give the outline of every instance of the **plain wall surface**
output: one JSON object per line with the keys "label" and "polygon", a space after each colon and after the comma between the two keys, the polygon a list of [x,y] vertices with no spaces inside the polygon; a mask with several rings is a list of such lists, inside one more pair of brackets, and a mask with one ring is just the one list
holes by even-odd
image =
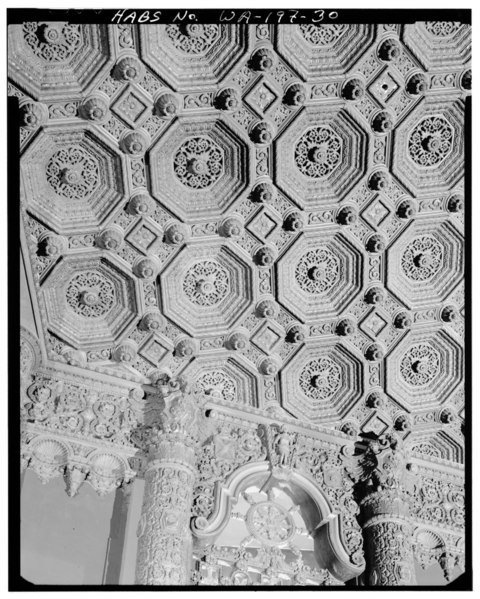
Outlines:
{"label": "plain wall surface", "polygon": [[111,493],[104,497],[99,497],[90,485],[84,484],[75,498],[67,497],[62,476],[43,486],[35,473],[27,469],[21,494],[21,573],[24,578],[35,584],[102,584],[106,559],[111,519],[115,493]]}

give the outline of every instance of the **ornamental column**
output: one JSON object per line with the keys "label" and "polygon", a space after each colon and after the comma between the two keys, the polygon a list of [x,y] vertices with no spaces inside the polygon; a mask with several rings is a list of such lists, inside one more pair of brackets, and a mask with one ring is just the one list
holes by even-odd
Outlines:
{"label": "ornamental column", "polygon": [[147,453],[148,461],[145,473],[145,486],[142,513],[137,531],[138,541],[136,576],[136,585],[185,585],[190,583],[192,564],[192,537],[190,525],[194,483],[196,474],[195,463],[195,447],[198,425],[198,412],[193,399],[187,390],[183,379],[164,377],[157,382],[158,396],[152,420],[139,433],[141,442]]}
{"label": "ornamental column", "polygon": [[409,519],[410,491],[413,483],[412,466],[406,462],[401,440],[393,435],[388,434],[379,438],[367,441],[366,446],[360,456],[356,490],[360,508],[360,523],[363,530],[366,567],[363,577],[363,584],[370,586],[408,586],[416,584],[412,542],[413,528]]}

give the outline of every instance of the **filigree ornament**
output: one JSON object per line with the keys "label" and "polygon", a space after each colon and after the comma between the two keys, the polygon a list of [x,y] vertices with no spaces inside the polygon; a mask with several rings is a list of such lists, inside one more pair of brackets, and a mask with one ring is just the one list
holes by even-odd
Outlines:
{"label": "filigree ornament", "polygon": [[342,155],[342,144],[340,139],[334,131],[328,127],[322,127],[310,128],[300,139],[295,148],[295,161],[296,165],[302,174],[311,178],[323,179],[330,175],[340,164]]}
{"label": "filigree ornament", "polygon": [[309,361],[301,371],[299,379],[300,389],[309,397],[316,400],[325,400],[330,398],[337,392],[341,385],[342,381],[340,368],[334,361],[329,358],[325,357]]}
{"label": "filigree ornament", "polygon": [[183,291],[191,302],[200,306],[212,306],[218,304],[225,298],[229,291],[230,285],[228,273],[221,265],[216,262],[210,260],[206,260],[195,264],[188,270],[183,282]]}
{"label": "filigree ornament", "polygon": [[68,305],[79,315],[86,318],[95,318],[100,317],[107,313],[113,307],[115,300],[115,291],[113,285],[105,278],[95,271],[86,271],[76,274],[70,281],[66,290],[66,300]]}
{"label": "filigree ornament", "polygon": [[183,143],[175,155],[174,160],[174,172],[178,179],[186,186],[195,189],[204,189],[214,184],[220,177],[223,171],[223,154],[221,150],[214,141],[206,137],[195,137],[187,140]]}
{"label": "filigree ornament", "polygon": [[454,140],[454,134],[451,126],[443,116],[429,116],[418,123],[411,133],[408,140],[408,150],[410,158],[418,165],[422,167],[434,167],[444,161],[452,149]]}
{"label": "filigree ornament", "polygon": [[166,26],[166,34],[176,49],[186,54],[194,54],[198,55],[204,53],[212,47],[219,39],[221,32],[221,26],[213,24],[199,24],[194,23],[190,24],[182,25],[171,24]]}
{"label": "filigree ornament", "polygon": [[408,245],[402,256],[401,263],[402,269],[408,278],[414,281],[427,281],[433,277],[441,268],[443,263],[443,250],[442,245],[432,236],[427,235],[416,238],[411,242]]}
{"label": "filigree ornament", "polygon": [[72,146],[68,146],[57,151],[53,154],[47,164],[46,171],[46,177],[48,182],[52,188],[57,194],[69,199],[85,199],[92,193],[99,183],[100,179],[100,173],[98,164],[94,157],[81,147]]}
{"label": "filigree ornament", "polygon": [[421,343],[413,346],[407,351],[400,364],[400,373],[403,379],[412,386],[423,386],[428,384],[439,374],[440,368],[440,355],[431,345]]}
{"label": "filigree ornament", "polygon": [[68,61],[82,45],[83,39],[81,25],[62,22],[29,22],[23,24],[23,33],[25,41],[36,56],[48,63],[63,63]]}
{"label": "filigree ornament", "polygon": [[232,379],[223,372],[219,370],[212,370],[203,374],[196,380],[195,387],[206,399],[220,399],[226,401],[233,402],[237,402],[237,391],[235,383]]}
{"label": "filigree ornament", "polygon": [[327,247],[321,247],[314,250],[309,251],[302,256],[295,270],[295,278],[302,290],[308,293],[318,295],[326,293],[338,282],[340,275],[340,271],[338,259],[334,255]]}
{"label": "filigree ornament", "polygon": [[333,24],[319,25],[311,24],[309,25],[300,25],[299,27],[302,35],[306,41],[315,46],[328,47],[335,43],[347,30],[349,26],[342,24]]}
{"label": "filigree ornament", "polygon": [[433,37],[448,37],[454,34],[461,26],[461,22],[448,22],[436,21],[434,22],[428,21],[423,24],[425,28]]}

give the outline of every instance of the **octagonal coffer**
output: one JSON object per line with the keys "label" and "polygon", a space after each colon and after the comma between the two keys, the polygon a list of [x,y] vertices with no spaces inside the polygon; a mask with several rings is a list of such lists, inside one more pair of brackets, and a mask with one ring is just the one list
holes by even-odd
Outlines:
{"label": "octagonal coffer", "polygon": [[41,133],[22,157],[21,162],[22,183],[28,209],[43,222],[48,222],[55,231],[61,234],[92,233],[99,229],[110,217],[116,211],[121,209],[127,186],[125,176],[124,157],[103,138],[102,134],[90,127],[81,124],[65,127],[50,127]]}
{"label": "octagonal coffer", "polygon": [[316,231],[302,234],[277,264],[278,288],[278,301],[305,323],[322,318],[330,318],[338,316],[344,310],[361,289],[362,282],[363,262],[362,253],[348,240],[341,234],[325,230],[320,236]]}
{"label": "octagonal coffer", "polygon": [[394,294],[411,308],[415,308],[442,303],[462,280],[463,274],[463,241],[455,228],[446,220],[434,222],[430,220],[413,222],[402,234],[388,250],[387,286]]}
{"label": "octagonal coffer", "polygon": [[205,245],[191,245],[184,249],[163,272],[160,278],[160,287],[161,301],[164,314],[193,336],[205,334],[226,332],[238,322],[251,305],[254,299],[253,294],[252,269],[229,245],[220,243]]}
{"label": "octagonal coffer", "polygon": [[321,24],[300,24],[298,25],[279,25],[278,30],[278,51],[281,55],[305,80],[321,78],[327,76],[336,76],[343,75],[348,72],[373,41],[376,29],[371,25]]}
{"label": "octagonal coffer", "polygon": [[67,97],[72,98],[87,94],[110,69],[113,63],[112,41],[110,35],[110,27],[106,25],[78,24],[55,21],[57,22],[29,22],[18,25],[10,25],[8,29],[8,52],[9,74],[13,81],[28,92],[35,100],[44,101]]}
{"label": "octagonal coffer", "polygon": [[464,177],[464,107],[461,101],[452,102],[439,101],[432,98],[423,103],[404,121],[394,130],[394,146],[392,172],[410,192],[414,197],[429,191],[449,191]]}
{"label": "octagonal coffer", "polygon": [[49,328],[53,333],[78,349],[85,350],[107,348],[122,339],[135,324],[141,309],[141,299],[138,284],[133,276],[113,257],[99,253],[96,257],[91,254],[64,257],[58,264],[43,284],[41,289]]}
{"label": "octagonal coffer", "polygon": [[259,403],[260,398],[258,384],[257,374],[243,357],[230,357],[224,359],[214,358],[201,358],[196,360],[186,372],[193,382],[193,387],[196,394],[206,402],[227,402],[238,405],[249,405],[253,407],[262,407]]}
{"label": "octagonal coffer", "polygon": [[249,28],[223,24],[201,24],[191,23],[185,24],[152,25],[140,28],[141,56],[148,66],[177,91],[198,87],[204,89],[218,84],[247,51]]}
{"label": "octagonal coffer", "polygon": [[201,218],[214,218],[222,215],[249,184],[250,178],[249,174],[248,147],[228,126],[223,120],[214,115],[202,117],[176,119],[150,152],[150,158],[153,195],[181,219],[192,223]]}
{"label": "octagonal coffer", "polygon": [[403,38],[406,45],[414,54],[426,70],[432,70],[459,69],[471,59],[471,29],[469,25],[451,21],[427,21],[405,25]]}
{"label": "octagonal coffer", "polygon": [[281,386],[282,406],[294,416],[303,420],[321,424],[338,421],[346,415],[361,397],[363,393],[363,374],[361,361],[352,354],[340,343],[333,341],[316,340],[308,342],[281,371]]}
{"label": "octagonal coffer", "polygon": [[302,208],[313,209],[344,198],[365,173],[367,134],[348,112],[340,108],[316,108],[308,107],[301,111],[297,117],[275,143],[275,180],[277,185]]}
{"label": "octagonal coffer", "polygon": [[416,331],[408,334],[388,356],[386,362],[386,390],[398,403],[408,410],[436,408],[447,402],[449,397],[462,381],[463,377],[463,352],[456,342],[443,330],[435,332]]}

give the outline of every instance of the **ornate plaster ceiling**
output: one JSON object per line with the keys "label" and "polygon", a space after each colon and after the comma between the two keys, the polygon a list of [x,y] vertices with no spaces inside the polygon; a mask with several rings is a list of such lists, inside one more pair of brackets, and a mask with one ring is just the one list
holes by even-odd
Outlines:
{"label": "ornate plaster ceiling", "polygon": [[[202,400],[236,414],[262,414],[343,436],[396,428],[419,457],[456,464],[462,460],[464,295],[463,286],[463,126],[466,95],[470,93],[469,28],[458,23],[418,23],[406,26],[303,25],[273,26],[198,25],[112,26],[29,23],[9,28],[9,93],[19,98],[22,111],[21,146],[22,244],[37,315],[39,340],[27,332],[22,341],[22,365],[29,387],[30,440],[49,430],[82,446],[88,441],[104,448],[91,464],[135,455],[127,430],[143,417],[142,392],[164,371],[189,377]],[[67,441],[48,441],[44,454],[67,462]],[[59,393],[53,382],[60,372],[68,381]],[[48,403],[60,393],[64,412]],[[42,354],[43,372],[35,375]],[[111,471],[123,468],[121,458]]]}

